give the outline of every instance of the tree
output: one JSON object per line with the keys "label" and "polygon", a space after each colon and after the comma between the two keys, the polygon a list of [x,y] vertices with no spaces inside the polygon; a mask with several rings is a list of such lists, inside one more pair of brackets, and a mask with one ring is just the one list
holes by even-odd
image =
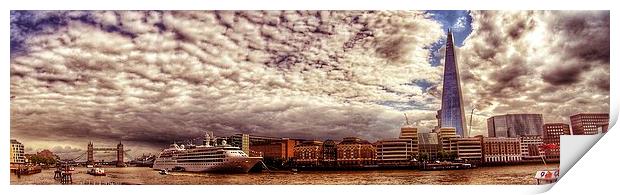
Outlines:
{"label": "tree", "polygon": [[47,157],[36,154],[30,156],[29,161],[34,164],[44,164],[49,165],[56,164],[57,160],[55,158],[51,157]]}
{"label": "tree", "polygon": [[453,151],[449,153],[450,159],[452,160],[456,160],[458,157],[458,153],[455,151]]}
{"label": "tree", "polygon": [[426,161],[430,160],[430,157],[428,153],[420,153],[419,156],[420,161]]}
{"label": "tree", "polygon": [[450,155],[449,152],[444,151],[440,151],[438,154],[440,160],[449,160]]}

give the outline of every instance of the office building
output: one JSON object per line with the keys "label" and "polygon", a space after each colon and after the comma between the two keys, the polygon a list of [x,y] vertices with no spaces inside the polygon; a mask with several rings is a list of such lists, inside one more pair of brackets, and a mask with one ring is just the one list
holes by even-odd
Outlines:
{"label": "office building", "polygon": [[456,134],[456,129],[452,127],[444,127],[438,129],[438,135],[440,143],[442,147],[442,150],[448,152],[453,150],[453,148],[451,148],[451,144],[450,140],[454,138],[458,138],[461,137]]}
{"label": "office building", "polygon": [[437,133],[418,133],[418,158],[423,161],[426,160],[433,160],[438,158],[438,154],[442,147],[438,140],[438,138]]}
{"label": "office building", "polygon": [[411,139],[412,141],[412,150],[414,154],[417,154],[418,152],[418,130],[417,128],[410,125],[406,125],[401,127],[401,131],[398,138],[401,139]]}
{"label": "office building", "polygon": [[609,113],[582,113],[571,116],[570,117],[572,133],[574,135],[592,135],[602,133],[606,133],[608,128],[609,120]]}
{"label": "office building", "polygon": [[488,137],[503,137],[518,138],[519,136],[534,135],[542,135],[543,133],[542,129],[543,123],[543,119],[542,114],[508,114],[504,115],[494,116],[487,119]]}
{"label": "office building", "polygon": [[543,143],[548,145],[551,144],[557,146],[557,148],[552,148],[545,150],[545,155],[547,159],[554,159],[559,160],[560,156],[560,136],[563,135],[570,135],[570,128],[568,124],[560,123],[548,123],[544,125],[543,130]]}
{"label": "office building", "polygon": [[454,138],[450,139],[451,151],[449,152],[456,152],[457,156],[457,160],[461,160],[467,163],[473,163],[477,164],[482,162],[482,139],[481,135],[476,137],[460,138]]}
{"label": "office building", "polygon": [[541,161],[544,156],[544,151],[542,150],[543,140],[542,136],[533,135],[531,136],[523,136],[519,137],[521,151],[522,161],[529,161],[527,162],[536,161]]}
{"label": "office building", "polygon": [[381,165],[390,166],[399,166],[410,165],[411,161],[415,155],[413,145],[413,139],[385,139],[379,141],[374,145],[376,145],[377,159],[377,164]]}

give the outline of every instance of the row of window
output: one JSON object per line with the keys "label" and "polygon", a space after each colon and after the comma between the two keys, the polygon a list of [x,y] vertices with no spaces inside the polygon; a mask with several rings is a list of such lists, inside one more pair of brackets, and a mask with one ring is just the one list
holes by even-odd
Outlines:
{"label": "row of window", "polygon": [[177,160],[194,159],[201,159],[218,158],[223,158],[226,156],[222,155],[218,155],[216,156],[195,156],[181,157],[177,158]]}
{"label": "row of window", "polygon": [[178,160],[176,161],[178,162],[224,162],[224,159],[180,159]]}

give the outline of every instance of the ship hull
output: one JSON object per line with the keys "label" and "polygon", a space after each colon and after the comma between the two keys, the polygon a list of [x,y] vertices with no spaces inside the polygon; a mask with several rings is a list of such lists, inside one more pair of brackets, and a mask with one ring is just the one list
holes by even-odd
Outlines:
{"label": "ship hull", "polygon": [[248,157],[244,158],[227,158],[225,162],[203,163],[199,162],[195,163],[170,163],[162,164],[157,162],[153,165],[153,169],[158,170],[181,170],[189,172],[210,172],[233,173],[246,173],[258,163],[262,160],[262,157]]}

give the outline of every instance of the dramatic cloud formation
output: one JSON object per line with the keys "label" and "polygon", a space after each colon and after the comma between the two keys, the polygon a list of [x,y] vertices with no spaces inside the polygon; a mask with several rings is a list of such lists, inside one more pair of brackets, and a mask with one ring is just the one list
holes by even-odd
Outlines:
{"label": "dramatic cloud formation", "polygon": [[214,130],[216,134],[225,135],[242,132],[264,135],[309,138],[330,138],[339,139],[345,136],[357,136],[369,139],[394,137],[403,121],[402,112],[409,112],[418,120],[431,120],[439,101],[436,96],[413,83],[418,81],[437,85],[441,79],[441,68],[431,66],[427,61],[430,51],[424,48],[442,37],[440,25],[421,12],[382,12],[276,11],[262,12],[200,11],[196,12],[122,11],[118,12],[17,12],[12,14],[12,43],[17,44],[11,63],[11,92],[12,96],[11,119],[12,136],[47,141],[67,141],[85,145],[88,140],[100,141],[121,140],[130,143],[154,145],[201,135],[203,130]]}
{"label": "dramatic cloud formation", "polygon": [[543,113],[545,122],[560,122],[569,123],[568,117],[579,112],[609,112],[609,32],[609,11],[520,11],[516,12],[498,11],[476,11],[472,13],[474,30],[460,50],[459,55],[466,105],[475,106],[479,115],[473,120],[480,129],[486,129],[486,120],[487,116],[509,113]]}
{"label": "dramatic cloud formation", "polygon": [[[402,113],[407,113],[414,124],[426,132],[436,124],[435,114],[440,105],[442,66],[431,66],[432,45],[445,37],[444,27],[427,13],[412,11],[95,11],[47,12],[13,11],[11,18],[11,136],[44,148],[52,148],[60,142],[70,145],[68,149],[85,147],[89,140],[109,146],[121,140],[135,151],[154,151],[174,140],[183,140],[199,136],[206,130],[214,130],[216,135],[229,135],[242,132],[270,136],[316,139],[340,139],[346,136],[356,136],[371,140],[395,137],[404,121]],[[467,111],[474,104],[477,108],[472,134],[486,134],[486,117],[497,114],[539,111],[543,113],[546,121],[565,121],[569,114],[584,111],[607,111],[609,95],[609,12],[487,12],[472,12],[473,24],[460,18],[451,26],[457,28],[473,26],[473,31],[458,52]]]}

